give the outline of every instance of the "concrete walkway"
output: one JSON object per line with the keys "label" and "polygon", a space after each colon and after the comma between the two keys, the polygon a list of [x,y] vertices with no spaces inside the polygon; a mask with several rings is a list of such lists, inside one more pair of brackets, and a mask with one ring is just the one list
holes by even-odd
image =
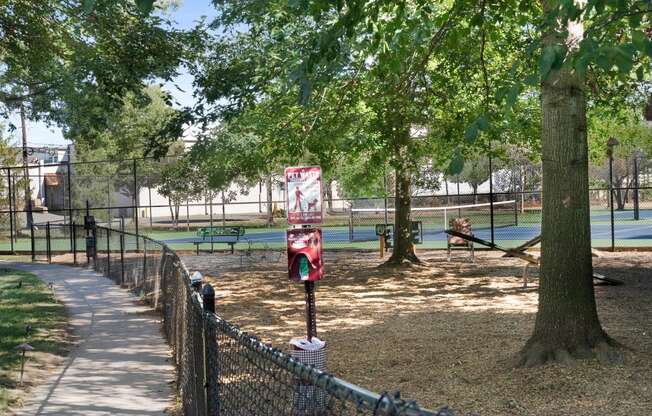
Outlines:
{"label": "concrete walkway", "polygon": [[15,415],[83,415],[88,416],[111,415],[161,415],[172,402],[172,394],[169,383],[173,378],[173,368],[168,359],[171,353],[160,332],[160,318],[146,307],[138,304],[135,297],[109,280],[94,272],[86,269],[44,264],[25,264],[1,262],[2,267],[11,267],[33,273],[46,282],[53,282],[57,296],[67,307],[74,333],[80,341],[50,380],[34,389],[27,397],[23,408],[14,410]]}

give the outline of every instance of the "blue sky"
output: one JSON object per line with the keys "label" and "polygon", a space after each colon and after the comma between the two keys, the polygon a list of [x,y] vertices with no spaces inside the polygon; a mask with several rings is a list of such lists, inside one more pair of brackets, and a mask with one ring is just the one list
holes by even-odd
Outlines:
{"label": "blue sky", "polygon": [[[191,29],[202,16],[206,16],[210,19],[216,15],[215,9],[213,7],[210,0],[182,0],[180,6],[171,13],[171,19],[176,22],[175,26],[182,29]],[[56,144],[61,145],[70,143],[63,138],[61,130],[55,126],[48,127],[45,123],[28,121],[27,128],[28,144]],[[175,78],[173,83],[168,82],[164,86],[182,106],[190,106],[193,104],[192,89],[192,77],[183,71]],[[16,114],[9,118],[13,124],[20,128],[20,117]],[[12,141],[19,142],[19,129],[13,133]],[[176,88],[174,84],[178,85],[183,91]]]}

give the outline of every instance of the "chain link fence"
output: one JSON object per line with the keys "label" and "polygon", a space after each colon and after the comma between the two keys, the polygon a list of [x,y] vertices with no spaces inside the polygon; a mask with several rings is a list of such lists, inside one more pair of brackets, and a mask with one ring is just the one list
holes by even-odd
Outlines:
{"label": "chain link fence", "polygon": [[[281,182],[274,179],[272,196],[268,195],[265,181],[242,192],[234,188],[223,192],[206,191],[189,199],[168,198],[162,190],[161,169],[176,160],[132,160],[116,161],[59,163],[0,169],[0,250],[7,252],[31,251],[29,214],[36,224],[62,224],[81,223],[88,207],[100,225],[146,235],[163,242],[178,250],[208,251],[229,250],[232,242],[235,249],[247,253],[256,250],[283,251],[285,247],[285,201]],[[450,218],[463,216],[470,218],[473,231],[480,238],[507,246],[515,246],[540,234],[542,195],[540,165],[519,160],[490,172],[484,167],[473,177],[441,177],[435,194],[413,196],[411,217],[423,229],[420,241],[423,248],[446,248],[445,229]],[[610,173],[608,161],[590,168],[590,194],[593,246],[598,248],[649,247],[652,236],[652,161],[641,156],[637,159],[615,159]],[[375,226],[394,223],[394,201],[393,197],[333,198],[334,184],[329,192],[325,192],[323,233],[325,249],[364,250],[379,249]],[[237,238],[218,237],[203,245],[201,228],[245,227],[245,234]],[[39,235],[45,230],[36,230]]]}
{"label": "chain link fence", "polygon": [[[191,288],[189,272],[175,251],[164,243],[125,231],[99,226],[92,231],[76,224],[46,224],[34,225],[31,241],[33,260],[66,264],[87,264],[119,285],[132,291],[162,315],[164,335],[172,348],[173,359],[176,365],[176,383],[181,410],[184,415],[214,415],[325,416],[332,415],[453,416],[447,408],[434,412],[422,409],[414,402],[403,400],[399,394],[376,394],[297,360],[289,354],[268,345],[204,308],[204,301],[199,292]],[[95,250],[86,251],[87,236],[94,236]]]}

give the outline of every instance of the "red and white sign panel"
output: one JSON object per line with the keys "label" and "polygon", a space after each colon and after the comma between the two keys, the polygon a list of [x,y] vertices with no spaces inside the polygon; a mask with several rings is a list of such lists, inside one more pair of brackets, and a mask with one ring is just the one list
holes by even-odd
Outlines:
{"label": "red and white sign panel", "polygon": [[322,246],[322,233],[321,229],[315,228],[300,228],[287,230],[287,246],[288,270],[290,279],[296,281],[316,281],[321,279],[324,275],[323,268],[322,255],[323,251]]}
{"label": "red and white sign panel", "polygon": [[321,167],[289,167],[285,169],[285,176],[287,195],[287,202],[286,209],[289,224],[321,224],[323,220],[322,209],[322,194],[321,171]]}

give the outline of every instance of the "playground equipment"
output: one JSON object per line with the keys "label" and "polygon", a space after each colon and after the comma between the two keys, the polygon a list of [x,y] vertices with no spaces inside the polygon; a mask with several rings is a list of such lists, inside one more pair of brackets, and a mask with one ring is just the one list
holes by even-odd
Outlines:
{"label": "playground equipment", "polygon": [[[451,261],[451,252],[452,248],[457,247],[468,248],[470,251],[470,256],[472,263],[475,263],[474,256],[474,249],[473,242],[466,239],[455,236],[449,234],[447,237],[447,261]],[[473,236],[470,219],[466,218],[452,218],[449,222],[450,229],[463,234]]]}
{"label": "playground equipment", "polygon": [[[539,236],[516,248],[511,249],[502,247],[498,245],[471,235],[466,234],[450,229],[445,231],[448,234],[501,251],[525,261],[526,265],[524,266],[523,279],[524,287],[527,287],[527,267],[531,264],[539,266],[540,262],[540,256],[526,252],[526,250],[539,242],[541,238]],[[594,272],[592,278],[605,284],[612,285],[622,285],[624,282],[620,280],[608,277]]]}

